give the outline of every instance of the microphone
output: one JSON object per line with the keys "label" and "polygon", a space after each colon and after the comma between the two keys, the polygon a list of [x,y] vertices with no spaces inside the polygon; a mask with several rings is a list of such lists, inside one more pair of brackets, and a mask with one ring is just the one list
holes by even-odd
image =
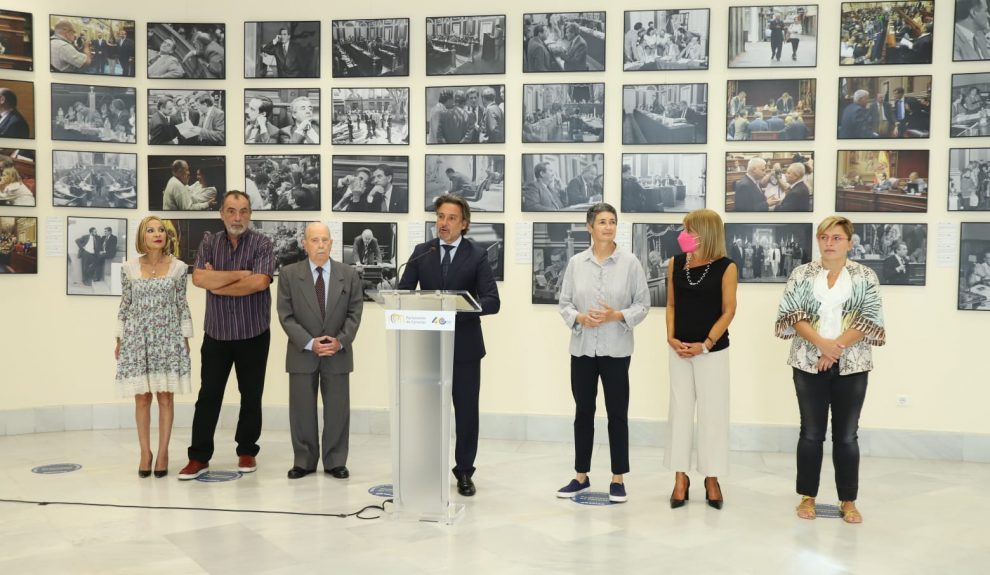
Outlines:
{"label": "microphone", "polygon": [[437,251],[437,245],[431,245],[428,250],[421,254],[415,257],[410,259],[401,265],[399,267],[396,274],[396,287],[401,278],[401,272],[404,267],[410,263],[417,261]]}

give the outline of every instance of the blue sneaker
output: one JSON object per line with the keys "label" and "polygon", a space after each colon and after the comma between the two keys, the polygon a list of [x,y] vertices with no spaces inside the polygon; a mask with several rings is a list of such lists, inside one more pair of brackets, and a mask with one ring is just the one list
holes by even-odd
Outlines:
{"label": "blue sneaker", "polygon": [[609,501],[615,503],[622,503],[627,501],[627,497],[624,485],[623,483],[619,483],[611,482],[609,490]]}
{"label": "blue sneaker", "polygon": [[558,498],[572,498],[578,494],[590,488],[590,478],[587,477],[583,483],[579,483],[576,479],[572,479],[568,484],[557,491],[556,494]]}

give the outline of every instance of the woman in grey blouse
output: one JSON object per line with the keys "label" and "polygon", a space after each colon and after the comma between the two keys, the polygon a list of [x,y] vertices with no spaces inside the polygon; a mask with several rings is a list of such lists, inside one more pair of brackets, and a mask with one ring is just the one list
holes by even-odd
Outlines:
{"label": "woman in grey blouse", "polygon": [[633,328],[644,319],[651,305],[645,273],[639,261],[629,252],[618,247],[614,240],[617,226],[616,209],[607,203],[598,203],[588,208],[586,222],[593,243],[588,249],[572,257],[566,268],[559,301],[560,312],[571,333],[569,350],[571,355],[571,390],[576,403],[574,429],[576,478],[557,492],[557,497],[570,498],[590,487],[589,473],[594,439],[594,422],[599,377],[602,382],[607,413],[612,477],[609,492],[610,502],[624,502],[627,498],[622,476],[629,471],[628,442],[629,365],[633,346]]}

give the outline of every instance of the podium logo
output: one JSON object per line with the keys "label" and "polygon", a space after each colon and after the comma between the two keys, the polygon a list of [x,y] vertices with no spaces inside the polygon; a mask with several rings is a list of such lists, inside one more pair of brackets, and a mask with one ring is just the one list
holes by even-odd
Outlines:
{"label": "podium logo", "polygon": [[390,322],[394,324],[402,323],[404,319],[404,316],[400,313],[394,313],[390,315]]}
{"label": "podium logo", "polygon": [[432,321],[432,323],[442,326],[446,325],[449,321],[444,317],[440,316],[436,316]]}

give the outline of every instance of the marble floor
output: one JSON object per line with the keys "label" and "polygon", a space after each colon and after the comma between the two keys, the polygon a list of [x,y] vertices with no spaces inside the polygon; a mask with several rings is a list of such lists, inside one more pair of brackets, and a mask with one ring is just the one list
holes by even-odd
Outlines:
{"label": "marble floor", "polygon": [[[479,493],[473,498],[454,497],[467,505],[465,515],[454,526],[398,521],[210,511],[0,503],[0,573],[403,573],[588,573],[895,574],[985,574],[990,572],[990,530],[984,521],[989,504],[990,464],[898,459],[863,458],[859,504],[866,521],[856,527],[835,519],[799,520],[793,514],[793,454],[733,452],[731,476],[721,479],[726,505],[721,512],[705,506],[698,474],[688,506],[672,511],[667,504],[673,477],[661,467],[662,449],[633,448],[627,504],[593,507],[554,498],[554,491],[570,479],[571,448],[569,444],[482,440],[476,477]],[[133,430],[67,432],[0,437],[0,499],[303,512],[347,513],[382,500],[367,493],[372,486],[390,482],[390,456],[387,436],[352,436],[349,480],[335,480],[322,473],[292,482],[285,477],[292,454],[287,432],[265,432],[258,472],[227,483],[179,482],[176,477],[190,430],[175,429],[169,478],[137,478],[138,453]],[[228,429],[218,431],[218,445],[228,445],[212,461],[214,470],[234,470],[236,463]],[[595,490],[608,489],[608,450],[598,446],[591,475]],[[32,474],[34,466],[77,462],[83,469],[60,475]],[[824,482],[819,503],[835,503],[830,479]],[[827,461],[822,475],[831,478],[831,466]]]}

